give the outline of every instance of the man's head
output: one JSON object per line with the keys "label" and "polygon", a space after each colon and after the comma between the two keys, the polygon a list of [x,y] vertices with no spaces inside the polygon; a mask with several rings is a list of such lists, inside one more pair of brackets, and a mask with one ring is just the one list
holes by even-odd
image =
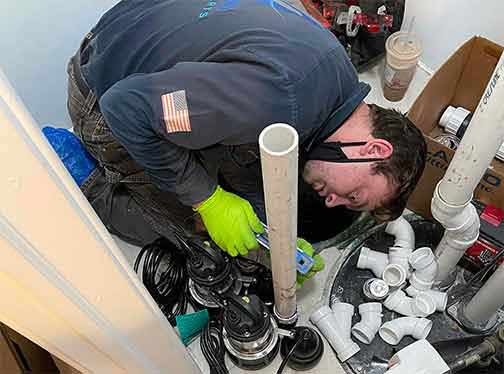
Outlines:
{"label": "man's head", "polygon": [[355,210],[370,210],[377,219],[382,220],[394,219],[401,214],[409,197],[422,173],[425,165],[426,145],[421,133],[412,122],[399,112],[374,105],[361,104],[348,120],[325,141],[330,142],[354,142],[365,141],[364,145],[345,147],[344,152],[348,159],[381,159],[373,162],[347,162],[343,163],[315,160],[307,161],[303,174],[304,179],[324,198],[327,207],[342,205]]}

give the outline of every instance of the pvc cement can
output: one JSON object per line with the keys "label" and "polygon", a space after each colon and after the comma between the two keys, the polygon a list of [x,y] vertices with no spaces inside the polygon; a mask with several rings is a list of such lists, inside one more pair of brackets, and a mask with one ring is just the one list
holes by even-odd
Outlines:
{"label": "pvc cement can", "polygon": [[472,113],[468,110],[462,107],[458,107],[448,106],[442,115],[440,119],[439,123],[441,127],[445,128],[446,132],[455,135],[460,139],[464,136],[466,130],[469,125],[472,118]]}
{"label": "pvc cement can", "polygon": [[377,278],[371,278],[366,281],[363,286],[363,292],[366,298],[373,300],[384,300],[388,296],[390,289],[386,282],[384,280]]}
{"label": "pvc cement can", "polygon": [[402,31],[395,32],[387,39],[385,47],[386,49],[386,59],[382,82],[383,86],[383,92],[386,99],[390,101],[400,101],[404,96],[412,80],[415,73],[417,64],[422,52],[421,42],[415,34]]}

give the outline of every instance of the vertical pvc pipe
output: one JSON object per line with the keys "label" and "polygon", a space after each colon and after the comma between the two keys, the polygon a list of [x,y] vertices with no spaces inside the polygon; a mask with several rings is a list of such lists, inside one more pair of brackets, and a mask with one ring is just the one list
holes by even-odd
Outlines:
{"label": "vertical pvc pipe", "polygon": [[260,133],[259,140],[267,221],[269,228],[269,235],[275,303],[275,312],[280,319],[286,321],[295,320],[297,316],[296,309],[296,264],[297,212],[298,176],[298,134],[294,128],[286,124],[277,123],[267,127]]}
{"label": "vertical pvc pipe", "polygon": [[454,205],[463,205],[472,199],[472,194],[483,176],[498,150],[504,139],[504,93],[504,53],[500,59],[474,114],[471,123],[478,124],[469,126],[451,162],[439,187],[440,196],[446,203]]}
{"label": "vertical pvc pipe", "polygon": [[500,59],[495,70],[477,107],[471,122],[477,124],[469,126],[443,178],[437,186],[432,200],[431,209],[433,215],[446,229],[445,235],[435,251],[439,265],[439,271],[436,279],[438,283],[442,283],[450,274],[465,251],[469,247],[476,241],[479,231],[479,218],[470,203],[474,191],[498,150],[504,139],[504,76],[504,53]]}
{"label": "vertical pvc pipe", "polygon": [[501,264],[495,272],[484,285],[476,294],[467,305],[464,310],[464,317],[477,326],[494,319],[497,311],[504,306],[504,293],[503,289],[504,281],[504,265]]}

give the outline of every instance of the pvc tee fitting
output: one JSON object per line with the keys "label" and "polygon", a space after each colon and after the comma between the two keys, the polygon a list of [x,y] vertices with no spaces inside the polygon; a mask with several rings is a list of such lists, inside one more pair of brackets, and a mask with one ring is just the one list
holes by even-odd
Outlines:
{"label": "pvc tee fitting", "polygon": [[371,344],[380,327],[382,323],[382,307],[381,303],[373,302],[368,303],[364,303],[359,306],[359,313],[361,317],[361,321],[354,326],[351,331],[353,336],[357,339],[365,344]]}
{"label": "pvc tee fitting", "polygon": [[341,303],[335,303],[332,310],[327,306],[323,306],[321,307],[311,314],[310,319],[318,328],[336,352],[339,359],[343,362],[347,360],[361,350],[360,348],[356,343],[352,341],[350,334],[352,319],[354,308],[351,304]]}
{"label": "pvc tee fitting", "polygon": [[448,300],[448,296],[446,292],[437,291],[430,289],[432,290],[421,291],[413,286],[409,286],[406,290],[406,292],[409,296],[414,297],[421,293],[426,294],[431,297],[434,302],[436,306],[436,311],[443,312],[446,308]]}
{"label": "pvc tee fitting", "polygon": [[398,247],[408,249],[411,251],[415,248],[415,235],[413,229],[409,223],[404,217],[401,216],[395,220],[388,223],[385,229],[385,232],[395,237],[394,247]]}
{"label": "pvc tee fitting", "polygon": [[410,280],[412,286],[421,291],[430,289],[436,278],[438,271],[438,264],[430,247],[421,247],[414,251],[409,257],[409,261],[414,270]]}
{"label": "pvc tee fitting", "polygon": [[436,308],[436,303],[430,296],[424,293],[419,293],[413,298],[409,297],[401,290],[397,290],[390,295],[384,302],[385,307],[390,310],[406,316],[425,317],[435,312]]}
{"label": "pvc tee fitting", "polygon": [[401,341],[403,337],[409,335],[418,340],[427,338],[432,328],[432,321],[425,318],[405,317],[401,317],[383,324],[379,330],[380,337],[387,343],[391,345],[397,345]]}
{"label": "pvc tee fitting", "polygon": [[357,264],[358,269],[367,269],[372,271],[377,277],[381,278],[383,274],[385,268],[388,264],[388,254],[372,250],[367,247],[362,247]]}

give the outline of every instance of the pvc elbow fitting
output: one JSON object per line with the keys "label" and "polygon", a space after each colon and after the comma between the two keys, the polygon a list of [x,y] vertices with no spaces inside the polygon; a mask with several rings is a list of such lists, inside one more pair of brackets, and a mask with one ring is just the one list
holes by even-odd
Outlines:
{"label": "pvc elbow fitting", "polygon": [[395,237],[394,247],[398,247],[405,248],[412,250],[415,246],[415,235],[413,229],[409,223],[404,217],[401,216],[395,220],[388,223],[385,229],[385,232]]}
{"label": "pvc elbow fitting", "polygon": [[337,303],[333,305],[333,310],[327,306],[323,306],[321,307],[311,314],[310,319],[322,333],[336,352],[339,359],[343,362],[347,360],[361,350],[360,348],[356,343],[352,341],[350,333],[352,317],[354,309],[351,304],[341,303]]}
{"label": "pvc elbow fitting", "polygon": [[425,317],[435,312],[436,308],[435,302],[429,295],[422,293],[417,294],[414,298],[408,297],[402,290],[398,290],[393,293],[385,300],[384,304],[386,308],[406,316]]}
{"label": "pvc elbow fitting", "polygon": [[379,330],[380,337],[387,343],[391,345],[397,345],[401,341],[403,337],[409,335],[418,340],[427,338],[432,328],[432,321],[425,318],[401,317],[383,324]]}
{"label": "pvc elbow fitting", "polygon": [[368,269],[372,271],[377,277],[381,278],[383,274],[385,267],[389,264],[388,255],[385,253],[374,251],[367,247],[362,247],[359,258],[356,266],[360,269]]}
{"label": "pvc elbow fitting", "polygon": [[426,317],[432,314],[436,311],[436,303],[434,299],[428,294],[424,293],[420,293],[413,297],[413,301],[412,308],[416,316],[421,317]]}
{"label": "pvc elbow fitting", "polygon": [[351,331],[353,336],[357,339],[365,344],[371,344],[380,327],[382,323],[382,307],[381,303],[373,302],[368,303],[364,303],[359,306],[359,313],[361,317],[361,321],[354,326]]}
{"label": "pvc elbow fitting", "polygon": [[413,272],[409,280],[410,281],[410,285],[420,291],[426,291],[432,288],[434,281],[425,281],[421,279],[417,276],[416,272]]}
{"label": "pvc elbow fitting", "polygon": [[409,268],[409,257],[412,253],[412,249],[394,246],[389,248],[389,252],[388,257],[389,261],[389,265],[384,269],[383,278],[388,285],[394,287],[398,287],[405,282],[408,277],[410,273]]}
{"label": "pvc elbow fitting", "polygon": [[424,291],[420,291],[413,286],[409,286],[406,290],[406,292],[409,296],[414,297],[421,293],[424,293],[430,296],[434,302],[436,306],[436,311],[443,312],[446,308],[448,300],[448,296],[446,292],[437,291],[432,289]]}
{"label": "pvc elbow fitting", "polygon": [[438,265],[434,255],[430,247],[421,247],[414,251],[409,257],[409,262],[413,268],[416,279],[425,282],[434,282],[438,272]]}
{"label": "pvc elbow fitting", "polygon": [[391,287],[398,287],[403,284],[406,280],[408,275],[404,267],[398,264],[388,264],[385,268],[382,275],[382,279]]}

